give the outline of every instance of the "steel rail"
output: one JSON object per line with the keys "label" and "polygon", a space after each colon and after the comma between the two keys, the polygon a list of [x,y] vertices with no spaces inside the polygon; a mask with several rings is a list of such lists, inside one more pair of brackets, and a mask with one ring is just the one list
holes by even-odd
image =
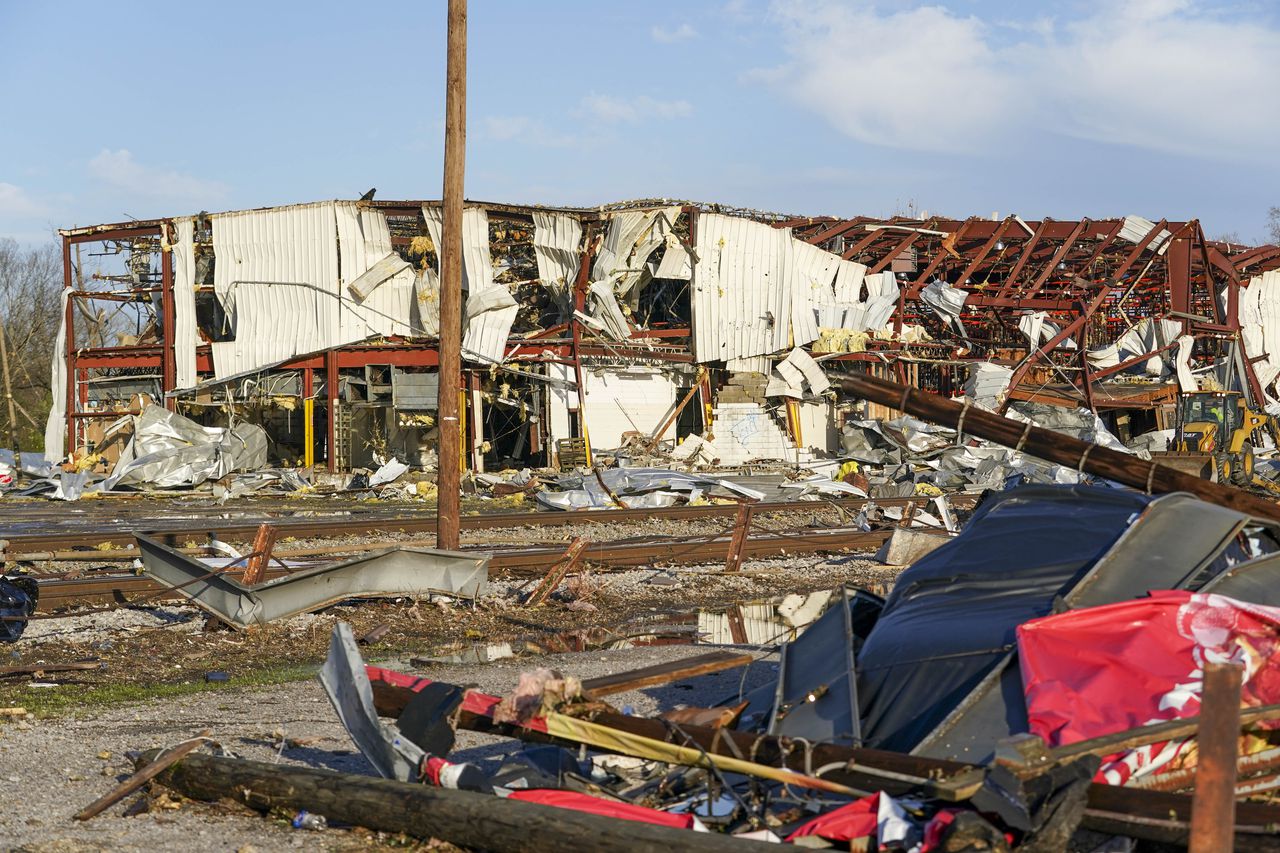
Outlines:
{"label": "steel rail", "polygon": [[[701,538],[673,537],[626,543],[592,543],[586,551],[585,562],[610,568],[626,568],[659,564],[712,562],[722,560],[730,542],[729,534]],[[127,605],[130,597],[158,592],[163,588],[145,576],[112,574],[92,577],[40,581],[39,612],[46,613],[74,605]],[[749,537],[745,543],[744,554],[752,558],[868,550],[877,548],[891,535],[889,530],[866,532],[855,529],[835,529],[831,531]],[[564,549],[559,547],[487,549],[475,546],[464,546],[463,551],[491,554],[490,566],[491,572],[525,575],[543,571],[563,556]],[[274,569],[267,571],[266,580],[282,576],[283,570]],[[238,579],[243,572],[231,572],[227,576]],[[165,596],[154,596],[147,601],[153,602]]]}

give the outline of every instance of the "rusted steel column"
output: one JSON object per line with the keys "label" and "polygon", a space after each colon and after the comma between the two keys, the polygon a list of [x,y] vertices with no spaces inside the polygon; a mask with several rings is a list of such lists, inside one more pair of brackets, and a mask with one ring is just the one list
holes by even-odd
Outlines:
{"label": "rusted steel column", "polygon": [[438,413],[439,417],[437,548],[456,551],[459,546],[459,507],[461,435],[459,417],[459,392],[461,388],[461,340],[462,232],[464,184],[466,115],[466,0],[448,0],[445,155],[444,161],[442,245],[439,249],[441,270]]}
{"label": "rusted steel column", "polygon": [[1198,752],[1195,790],[1192,808],[1189,853],[1215,853],[1232,849],[1234,837],[1238,743],[1240,732],[1240,706],[1243,669],[1242,665],[1207,663],[1205,667],[1200,722],[1197,735]]}

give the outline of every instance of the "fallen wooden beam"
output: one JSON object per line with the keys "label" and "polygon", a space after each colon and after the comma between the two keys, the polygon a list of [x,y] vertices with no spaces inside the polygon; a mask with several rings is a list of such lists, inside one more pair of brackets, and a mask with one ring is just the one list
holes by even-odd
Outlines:
{"label": "fallen wooden beam", "polygon": [[195,737],[164,751],[155,750],[151,753],[152,757],[144,766],[139,766],[135,773],[76,814],[74,819],[82,821],[92,818],[142,786],[195,749],[210,735],[210,730],[204,730]]}
{"label": "fallen wooden beam", "polygon": [[582,684],[583,693],[586,697],[594,699],[647,687],[668,684],[678,680],[722,671],[748,665],[755,659],[751,654],[720,650],[676,661],[664,663],[585,680]]}
{"label": "fallen wooden beam", "polygon": [[[159,773],[159,781],[188,797],[206,800],[229,798],[256,809],[308,810],[334,821],[426,839],[439,839],[462,847],[509,853],[541,853],[553,849],[602,851],[606,853],[670,853],[674,850],[740,852],[777,850],[773,845],[711,832],[698,832],[618,819],[489,795],[316,769],[193,754]],[[139,758],[140,768],[157,759],[158,752],[152,751]]]}

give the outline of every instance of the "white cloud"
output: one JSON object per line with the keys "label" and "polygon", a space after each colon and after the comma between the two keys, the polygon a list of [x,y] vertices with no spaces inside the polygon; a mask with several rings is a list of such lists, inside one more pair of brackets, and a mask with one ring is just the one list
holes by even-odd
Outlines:
{"label": "white cloud", "polygon": [[1240,160],[1271,160],[1271,140],[1280,134],[1280,103],[1271,90],[1280,73],[1280,32],[1258,16],[1233,18],[1193,0],[1128,0],[1097,4],[1071,19],[1032,18],[1019,24],[958,15],[942,6],[916,6],[881,12],[869,5],[828,0],[777,0],[771,12],[781,27],[788,61],[776,67],[748,73],[744,79],[766,85],[821,116],[849,137],[868,143],[919,150],[970,151],[1028,134],[1061,135],[1158,151]]}
{"label": "white cloud", "polygon": [[656,25],[651,28],[650,33],[653,40],[660,43],[669,44],[692,39],[698,36],[697,32],[689,23],[685,22],[676,27],[668,28]]}
{"label": "white cloud", "polygon": [[662,101],[648,96],[625,98],[592,93],[581,100],[580,112],[587,117],[607,124],[624,123],[635,123],[651,120],[668,120],[690,116],[693,112],[692,106],[685,100]]}
{"label": "white cloud", "polygon": [[518,142],[547,147],[570,147],[576,144],[575,138],[567,133],[559,133],[552,130],[539,119],[518,115],[516,116],[485,116],[480,121],[480,131],[486,138],[501,142]]}
{"label": "white cloud", "polygon": [[47,208],[42,204],[31,198],[21,187],[5,182],[0,182],[0,217],[13,218],[42,216],[47,212]]}
{"label": "white cloud", "polygon": [[227,195],[227,187],[219,182],[206,180],[176,171],[146,166],[136,161],[128,149],[115,150],[103,149],[88,162],[88,172],[95,179],[113,188],[137,197],[185,201],[199,205],[218,200]]}

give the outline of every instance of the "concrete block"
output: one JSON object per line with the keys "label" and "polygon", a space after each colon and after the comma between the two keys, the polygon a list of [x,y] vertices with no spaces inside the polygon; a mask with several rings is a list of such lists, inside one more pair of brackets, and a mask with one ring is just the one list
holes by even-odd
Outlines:
{"label": "concrete block", "polygon": [[950,541],[951,536],[942,532],[926,532],[900,528],[895,528],[891,536],[881,547],[875,556],[876,560],[891,566],[908,566]]}

